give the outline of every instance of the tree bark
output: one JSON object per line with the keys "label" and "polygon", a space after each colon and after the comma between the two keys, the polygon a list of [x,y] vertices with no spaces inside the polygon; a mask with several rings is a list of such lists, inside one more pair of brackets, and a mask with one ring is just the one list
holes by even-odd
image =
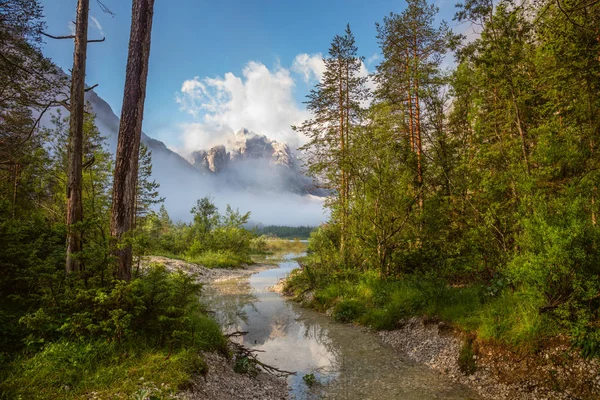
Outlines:
{"label": "tree bark", "polygon": [[406,80],[407,78],[406,87],[409,116],[409,124],[410,146],[410,150],[415,152],[415,137],[413,129],[413,112],[412,97],[411,86],[412,84],[410,76],[410,70],[408,50],[407,48],[406,53]]}
{"label": "tree bark", "polygon": [[345,151],[344,140],[345,136],[344,125],[344,113],[343,76],[342,63],[339,59],[339,105],[340,127],[340,149],[341,173],[340,192],[341,216],[340,252],[343,256],[345,253],[346,213],[345,208],[345,189],[346,185],[345,180],[346,179],[344,162],[345,158]]}
{"label": "tree bark", "polygon": [[81,228],[72,226],[83,221],[82,188],[83,138],[83,131],[85,96],[85,84],[89,4],[89,0],[78,0],[77,15],[71,88],[70,99],[70,122],[69,129],[67,195],[67,240],[66,273],[81,271],[82,266],[76,254],[82,251],[82,235]]}
{"label": "tree bark", "polygon": [[423,189],[422,191],[423,183],[422,160],[422,148],[420,116],[419,91],[419,72],[418,68],[419,64],[419,59],[417,53],[417,47],[416,36],[415,39],[414,48],[415,72],[414,84],[415,86],[415,133],[417,157],[418,182],[419,196],[418,202],[421,213],[424,207],[423,194]]}
{"label": "tree bark", "polygon": [[111,235],[115,246],[114,253],[118,257],[117,277],[124,280],[131,280],[132,252],[131,244],[123,240],[132,229],[135,212],[135,202],[137,182],[139,152],[146,88],[150,50],[154,0],[133,0],[132,11],[132,19],[123,103],[119,131],[114,180],[111,222]]}

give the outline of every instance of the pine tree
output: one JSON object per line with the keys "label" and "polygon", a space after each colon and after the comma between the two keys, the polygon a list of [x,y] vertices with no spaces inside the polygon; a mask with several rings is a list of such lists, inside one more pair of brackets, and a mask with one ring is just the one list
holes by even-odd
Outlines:
{"label": "pine tree", "polygon": [[394,111],[402,121],[403,136],[407,137],[411,149],[416,153],[416,189],[419,194],[419,207],[423,211],[424,187],[424,139],[427,135],[424,129],[424,96],[428,96],[432,85],[439,84],[439,67],[443,56],[448,50],[452,36],[444,21],[435,27],[435,20],[438,10],[436,6],[427,4],[426,0],[407,0],[408,6],[401,15],[392,13],[381,24],[377,24],[378,37],[384,59],[377,69],[376,79],[380,85],[377,95],[380,99],[387,101],[394,106]]}
{"label": "pine tree", "polygon": [[307,136],[310,140],[301,150],[305,151],[309,173],[324,183],[326,187],[337,190],[337,201],[332,205],[341,228],[340,249],[341,255],[345,253],[346,230],[348,211],[348,203],[351,179],[349,172],[347,154],[352,144],[352,133],[354,128],[359,125],[362,117],[362,102],[369,96],[365,86],[367,77],[360,75],[363,58],[359,57],[354,37],[348,25],[343,36],[336,35],[331,44],[328,57],[323,59],[326,68],[322,79],[308,95],[307,108],[315,117],[293,128],[298,132]]}
{"label": "pine tree", "polygon": [[134,227],[137,225],[137,221],[145,217],[150,212],[152,207],[156,205],[164,202],[165,198],[160,196],[158,189],[161,185],[152,178],[152,153],[144,143],[140,143],[140,157],[137,183],[136,206],[136,212],[135,216]]}

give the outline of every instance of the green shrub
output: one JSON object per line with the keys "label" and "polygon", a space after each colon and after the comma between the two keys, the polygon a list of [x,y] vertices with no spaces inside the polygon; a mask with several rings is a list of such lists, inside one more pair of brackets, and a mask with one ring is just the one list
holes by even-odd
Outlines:
{"label": "green shrub", "polygon": [[68,399],[92,397],[92,391],[99,399],[130,398],[144,390],[160,399],[176,392],[188,383],[193,374],[206,372],[206,367],[196,348],[173,350],[149,347],[139,343],[112,343],[97,340],[95,341],[60,341],[46,345],[40,352],[30,357],[24,357],[15,361],[13,368],[0,385],[0,392],[3,398],[42,399],[55,398]]}
{"label": "green shrub", "polygon": [[198,264],[210,268],[239,268],[246,264],[252,264],[252,261],[249,256],[242,254],[226,250],[213,251],[212,249],[193,257],[185,257],[186,261]]}
{"label": "green shrub", "polygon": [[336,321],[341,322],[351,322],[357,320],[366,312],[366,308],[363,302],[356,299],[344,299],[335,305],[333,312],[333,316]]}

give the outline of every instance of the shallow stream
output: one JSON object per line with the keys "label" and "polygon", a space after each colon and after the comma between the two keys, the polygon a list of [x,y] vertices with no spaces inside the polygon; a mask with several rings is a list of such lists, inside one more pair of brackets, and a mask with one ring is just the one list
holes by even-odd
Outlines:
{"label": "shallow stream", "polygon": [[[294,399],[401,399],[405,400],[450,399],[477,399],[476,395],[466,387],[458,385],[426,367],[415,364],[383,343],[367,329],[348,324],[337,323],[327,316],[304,308],[267,289],[299,265],[293,258],[300,254],[279,255],[278,268],[263,271],[248,277],[216,283],[205,287],[202,300],[227,332],[242,331],[249,332],[239,341],[247,347],[263,351],[257,355],[262,362],[284,370],[298,373],[288,378],[290,393]],[[310,388],[302,379],[307,374],[314,374],[317,383]]]}

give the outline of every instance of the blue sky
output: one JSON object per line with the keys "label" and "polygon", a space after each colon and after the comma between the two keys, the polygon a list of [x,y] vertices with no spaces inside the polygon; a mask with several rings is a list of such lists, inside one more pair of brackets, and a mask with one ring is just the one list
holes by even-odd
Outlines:
{"label": "blue sky", "polygon": [[[391,12],[402,12],[405,2],[397,0],[310,0],[305,1],[275,0],[240,1],[236,0],[156,0],[148,84],[145,111],[144,132],[183,152],[218,141],[230,130],[239,129],[243,125],[282,140],[289,140],[292,133],[286,127],[304,117],[302,100],[318,78],[318,53],[325,54],[334,35],[342,32],[348,22],[356,37],[359,52],[368,59],[378,52],[375,23]],[[116,15],[112,17],[102,12],[95,0],[91,0],[90,38],[106,37],[106,42],[88,46],[87,84],[99,84],[96,92],[110,104],[118,116],[122,99],[130,20],[131,2],[126,0],[102,0]],[[75,19],[76,0],[41,0],[47,18],[48,32],[56,35],[69,34],[69,23]],[[66,71],[72,64],[72,42],[48,40],[43,51]],[[441,17],[450,22],[454,11],[453,3],[439,3]],[[375,60],[366,67],[373,71]],[[186,82],[187,91],[181,92]]]}

